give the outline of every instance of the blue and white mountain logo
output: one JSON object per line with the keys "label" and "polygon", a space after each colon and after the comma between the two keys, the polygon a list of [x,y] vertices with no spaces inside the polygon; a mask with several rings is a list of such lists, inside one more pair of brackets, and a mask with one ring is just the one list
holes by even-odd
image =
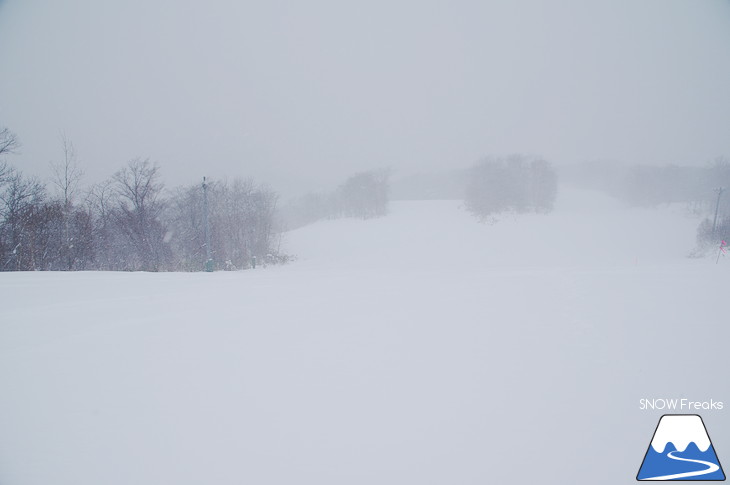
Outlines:
{"label": "blue and white mountain logo", "polygon": [[726,478],[700,415],[663,415],[660,420],[636,478],[640,481],[667,481],[672,480],[683,481],[687,480],[696,481],[722,481]]}

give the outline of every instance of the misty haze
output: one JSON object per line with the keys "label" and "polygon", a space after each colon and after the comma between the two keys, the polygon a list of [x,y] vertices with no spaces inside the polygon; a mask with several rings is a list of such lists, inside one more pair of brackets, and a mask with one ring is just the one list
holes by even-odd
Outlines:
{"label": "misty haze", "polygon": [[[727,321],[723,318],[730,264],[730,4],[727,0],[401,2],[121,2],[0,0],[0,484],[342,484],[633,483],[638,477],[669,476],[661,467],[674,466],[677,473],[725,477],[723,470],[691,456],[730,462],[730,418],[722,405],[675,411],[658,408],[656,402],[727,402]],[[653,433],[662,414],[702,414],[702,428],[681,443],[666,425],[652,452]]]}

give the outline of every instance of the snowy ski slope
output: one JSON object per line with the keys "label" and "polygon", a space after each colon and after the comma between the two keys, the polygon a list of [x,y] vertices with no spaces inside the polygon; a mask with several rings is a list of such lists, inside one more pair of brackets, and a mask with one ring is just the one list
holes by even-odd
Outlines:
{"label": "snowy ski slope", "polygon": [[[573,191],[562,194],[554,214],[503,217],[497,224],[479,224],[455,201],[394,202],[389,216],[381,219],[323,221],[287,234],[283,245],[299,258],[292,264],[247,271],[185,274],[109,273],[0,273],[0,485],[257,484],[347,484],[632,483],[661,411],[639,411],[639,398],[730,399],[724,370],[728,368],[726,301],[730,260],[688,259],[698,221],[677,208],[628,209],[598,194]],[[726,412],[703,414],[721,460],[730,449]]]}

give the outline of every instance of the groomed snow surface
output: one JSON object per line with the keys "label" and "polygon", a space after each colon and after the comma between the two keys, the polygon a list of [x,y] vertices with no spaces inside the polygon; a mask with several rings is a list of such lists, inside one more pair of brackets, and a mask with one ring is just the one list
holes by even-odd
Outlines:
{"label": "groomed snow surface", "polygon": [[[0,281],[0,485],[285,484],[432,484],[455,485],[498,483],[632,483],[662,411],[639,411],[639,399],[673,397],[728,401],[727,294],[730,260],[689,259],[698,220],[677,207],[628,209],[610,199],[588,192],[564,191],[552,215],[503,216],[496,224],[480,224],[456,201],[394,202],[387,218],[325,221],[286,234],[283,247],[299,257],[293,264],[246,271],[184,274],[110,273],[1,273]],[[726,411],[703,414],[720,459],[730,448]]]}

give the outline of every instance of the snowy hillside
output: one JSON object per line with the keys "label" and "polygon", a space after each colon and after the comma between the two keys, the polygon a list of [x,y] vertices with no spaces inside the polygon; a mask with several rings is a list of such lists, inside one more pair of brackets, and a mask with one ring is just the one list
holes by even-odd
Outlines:
{"label": "snowy hillside", "polygon": [[625,266],[650,262],[679,261],[686,257],[694,245],[698,219],[686,215],[682,206],[660,209],[627,209],[614,199],[594,192],[575,190],[564,192],[558,199],[555,212],[549,215],[504,215],[496,223],[480,224],[464,209],[462,201],[398,201],[391,203],[391,215],[386,218],[364,221],[353,219],[326,221],[289,233],[287,247],[305,261],[319,267],[325,266],[395,267],[413,269],[443,269],[448,266],[459,266],[463,268],[559,266]]}
{"label": "snowy hillside", "polygon": [[[596,194],[572,192],[561,198],[554,214],[504,218],[496,224],[479,224],[454,201],[398,202],[383,219],[324,221],[286,234],[284,245],[299,258],[289,265],[237,272],[197,273],[0,273],[0,485],[242,484],[338,484],[632,483],[661,411],[638,411],[639,398],[673,396],[727,400],[725,379],[718,371],[727,367],[726,285],[730,261],[688,260],[697,221],[676,208],[649,210],[627,209]],[[730,421],[722,412],[703,416],[709,428],[726,429]],[[730,436],[713,433],[718,455],[730,451]]]}

